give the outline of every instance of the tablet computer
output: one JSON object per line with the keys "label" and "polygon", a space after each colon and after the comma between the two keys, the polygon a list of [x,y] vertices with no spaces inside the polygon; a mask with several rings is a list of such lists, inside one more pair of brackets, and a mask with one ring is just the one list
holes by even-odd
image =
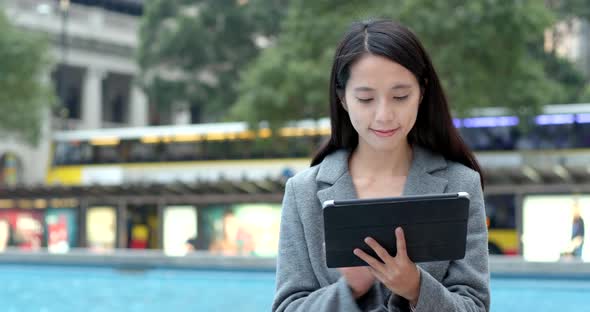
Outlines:
{"label": "tablet computer", "polygon": [[368,265],[353,253],[354,248],[359,248],[375,258],[379,259],[375,252],[364,242],[364,238],[371,236],[393,256],[396,256],[396,248],[395,227],[402,227],[404,231],[408,255],[413,262],[424,262],[462,259],[465,255],[467,227],[469,212],[469,194],[464,192],[456,193],[438,194],[369,199],[341,200],[329,200],[323,203],[324,231],[324,239],[327,267],[332,268],[341,267],[364,266]]}

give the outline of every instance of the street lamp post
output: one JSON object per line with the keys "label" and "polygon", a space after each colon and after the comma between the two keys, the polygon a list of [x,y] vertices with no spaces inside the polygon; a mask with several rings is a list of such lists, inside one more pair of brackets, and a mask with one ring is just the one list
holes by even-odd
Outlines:
{"label": "street lamp post", "polygon": [[59,113],[63,127],[63,128],[67,128],[67,124],[66,120],[69,114],[67,110],[67,105],[66,101],[67,95],[66,82],[65,84],[66,76],[66,70],[68,47],[68,37],[67,30],[68,14],[69,10],[70,0],[60,0],[59,4],[61,15],[61,36],[60,40],[61,56],[61,68],[59,68],[59,94],[61,101],[61,106],[59,110]]}

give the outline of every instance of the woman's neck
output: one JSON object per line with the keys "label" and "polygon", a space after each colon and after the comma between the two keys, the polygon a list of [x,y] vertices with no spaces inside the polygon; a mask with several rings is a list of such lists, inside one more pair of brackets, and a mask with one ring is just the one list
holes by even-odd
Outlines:
{"label": "woman's neck", "polygon": [[349,166],[351,174],[355,177],[392,177],[407,176],[411,165],[413,154],[412,147],[408,144],[404,144],[395,150],[387,151],[377,151],[366,145],[359,142],[359,144],[352,154],[349,160]]}

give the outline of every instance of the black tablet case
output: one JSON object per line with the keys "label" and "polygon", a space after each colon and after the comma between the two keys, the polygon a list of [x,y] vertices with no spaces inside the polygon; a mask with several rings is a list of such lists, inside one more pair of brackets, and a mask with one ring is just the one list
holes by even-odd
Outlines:
{"label": "black tablet case", "polygon": [[371,248],[364,242],[364,238],[369,236],[377,240],[392,256],[396,255],[395,227],[401,226],[404,231],[409,258],[414,262],[423,262],[461,259],[465,256],[467,225],[469,210],[469,195],[465,193],[451,193],[374,199],[327,201],[324,205],[323,211],[324,221],[324,238],[327,264],[329,268],[358,266],[367,266],[365,262],[352,253],[355,248],[359,248],[375,258],[380,259]]}

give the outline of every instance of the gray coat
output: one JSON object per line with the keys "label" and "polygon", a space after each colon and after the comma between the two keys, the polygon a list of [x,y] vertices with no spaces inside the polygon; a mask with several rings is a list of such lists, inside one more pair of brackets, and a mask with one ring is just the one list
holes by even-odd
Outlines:
{"label": "gray coat", "polygon": [[[342,149],[327,156],[322,163],[301,172],[287,182],[283,203],[276,277],[276,290],[272,311],[409,311],[408,301],[393,293],[377,280],[367,295],[358,300],[354,299],[346,281],[337,269],[327,268],[323,243],[323,220],[321,203],[330,199],[352,199],[357,197],[348,166],[349,153]],[[479,174],[461,164],[445,160],[442,156],[434,154],[423,148],[415,146],[414,156],[404,189],[403,195],[413,195],[435,193],[468,192],[471,196],[470,214],[468,222],[468,232],[465,258],[460,260],[422,263],[418,264],[421,274],[419,299],[415,311],[489,311],[490,301],[487,238],[484,203]]]}

